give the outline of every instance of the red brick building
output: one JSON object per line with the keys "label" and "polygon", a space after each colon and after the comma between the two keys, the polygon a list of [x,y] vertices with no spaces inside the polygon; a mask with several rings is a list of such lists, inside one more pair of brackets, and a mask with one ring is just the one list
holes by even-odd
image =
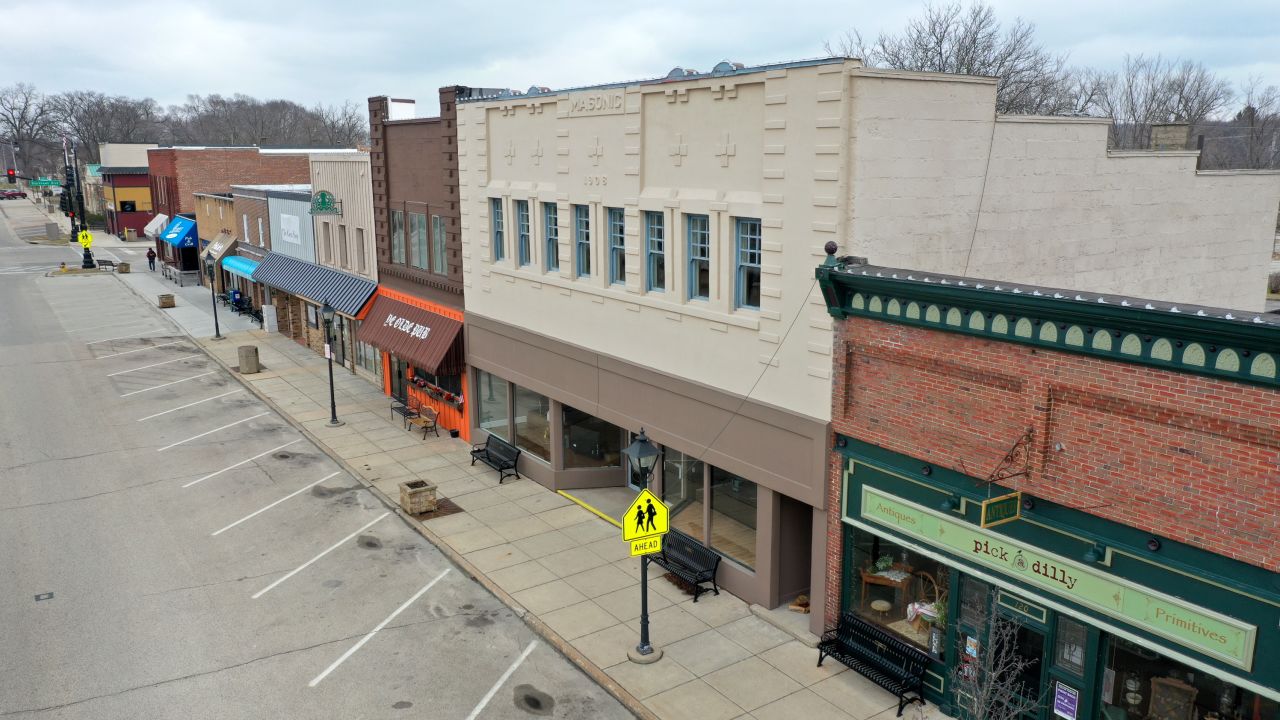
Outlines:
{"label": "red brick building", "polygon": [[172,217],[181,213],[195,213],[194,192],[229,192],[232,184],[284,184],[309,182],[309,151],[292,149],[266,149],[255,147],[178,147],[150,148],[148,156],[153,202],[156,213]]}
{"label": "red brick building", "polygon": [[843,611],[928,655],[924,694],[954,713],[957,668],[983,657],[989,630],[1004,618],[1016,626],[1013,647],[1030,664],[1019,679],[1028,697],[1042,698],[1037,717],[1122,718],[1166,717],[1275,719],[1280,705],[1280,666],[1265,662],[1265,649],[1280,647],[1280,321],[1278,317],[852,264],[820,267],[818,279],[836,323],[825,620],[830,628]]}

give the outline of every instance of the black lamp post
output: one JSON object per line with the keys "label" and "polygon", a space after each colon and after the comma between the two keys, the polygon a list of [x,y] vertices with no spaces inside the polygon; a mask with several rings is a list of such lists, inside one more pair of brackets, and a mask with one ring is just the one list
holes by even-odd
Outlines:
{"label": "black lamp post", "polygon": [[345,424],[338,420],[336,413],[336,405],[333,372],[333,353],[331,347],[331,325],[337,312],[326,300],[321,309],[325,330],[325,347],[328,364],[331,418],[328,424],[331,428]]}
{"label": "black lamp post", "polygon": [[217,307],[217,299],[215,287],[215,274],[214,257],[211,252],[207,252],[205,257],[206,271],[208,275],[211,294],[211,304],[213,311],[215,326],[215,335],[212,339],[219,340],[224,339],[220,334],[220,328]]}
{"label": "black lamp post", "polygon": [[[632,443],[622,451],[628,460],[630,470],[642,486],[646,487],[661,452],[647,439],[643,427]],[[641,598],[640,639],[635,651],[637,655],[642,657],[651,655],[654,651],[649,638],[649,629],[647,581],[647,573],[649,558],[647,554],[641,556]]]}

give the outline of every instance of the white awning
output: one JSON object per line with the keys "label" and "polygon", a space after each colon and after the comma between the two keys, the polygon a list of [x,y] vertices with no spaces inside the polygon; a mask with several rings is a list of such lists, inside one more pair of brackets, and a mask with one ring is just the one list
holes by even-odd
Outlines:
{"label": "white awning", "polygon": [[143,232],[144,236],[154,239],[158,237],[167,226],[169,222],[168,216],[164,214],[156,214],[153,218],[144,228]]}

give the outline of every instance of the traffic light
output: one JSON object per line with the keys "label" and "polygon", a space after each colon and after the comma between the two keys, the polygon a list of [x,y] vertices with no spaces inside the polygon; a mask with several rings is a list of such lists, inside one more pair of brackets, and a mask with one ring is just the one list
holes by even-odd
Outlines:
{"label": "traffic light", "polygon": [[7,179],[10,184],[16,184],[16,170],[13,168],[7,168]]}
{"label": "traffic light", "polygon": [[71,210],[69,191],[65,187],[63,191],[59,196],[59,210],[65,214]]}

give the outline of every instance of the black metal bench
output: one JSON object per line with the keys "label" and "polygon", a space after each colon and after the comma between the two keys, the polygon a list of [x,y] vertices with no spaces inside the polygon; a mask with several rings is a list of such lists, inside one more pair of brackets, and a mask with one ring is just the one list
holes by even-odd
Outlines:
{"label": "black metal bench", "polygon": [[[710,591],[719,594],[716,575],[721,558],[719,554],[701,544],[688,535],[676,529],[672,529],[662,538],[662,550],[650,556],[651,560],[694,587],[694,602],[696,603],[700,594]],[[708,589],[701,587],[702,583],[710,582],[712,587]]]}
{"label": "black metal bench", "polygon": [[116,261],[111,260],[107,259],[99,259],[95,257],[94,259],[97,265],[100,269],[105,268],[116,269],[117,265]]}
{"label": "black metal bench", "polygon": [[521,478],[516,467],[521,450],[504,440],[490,433],[484,444],[474,446],[470,453],[472,458],[471,466],[478,460],[498,471],[500,475],[499,480],[500,485],[507,475]]}
{"label": "black metal bench", "polygon": [[922,692],[923,674],[929,663],[929,657],[919,649],[850,611],[841,614],[836,628],[826,630],[818,646],[819,652],[818,667],[827,656],[832,657],[899,697],[898,716],[902,715],[903,707],[912,702],[920,702],[922,706],[926,704]]}
{"label": "black metal bench", "polygon": [[395,398],[390,405],[391,415],[393,419],[397,415],[401,416],[404,427],[407,429],[409,420],[415,418],[419,417],[419,412],[417,407],[411,402]]}

